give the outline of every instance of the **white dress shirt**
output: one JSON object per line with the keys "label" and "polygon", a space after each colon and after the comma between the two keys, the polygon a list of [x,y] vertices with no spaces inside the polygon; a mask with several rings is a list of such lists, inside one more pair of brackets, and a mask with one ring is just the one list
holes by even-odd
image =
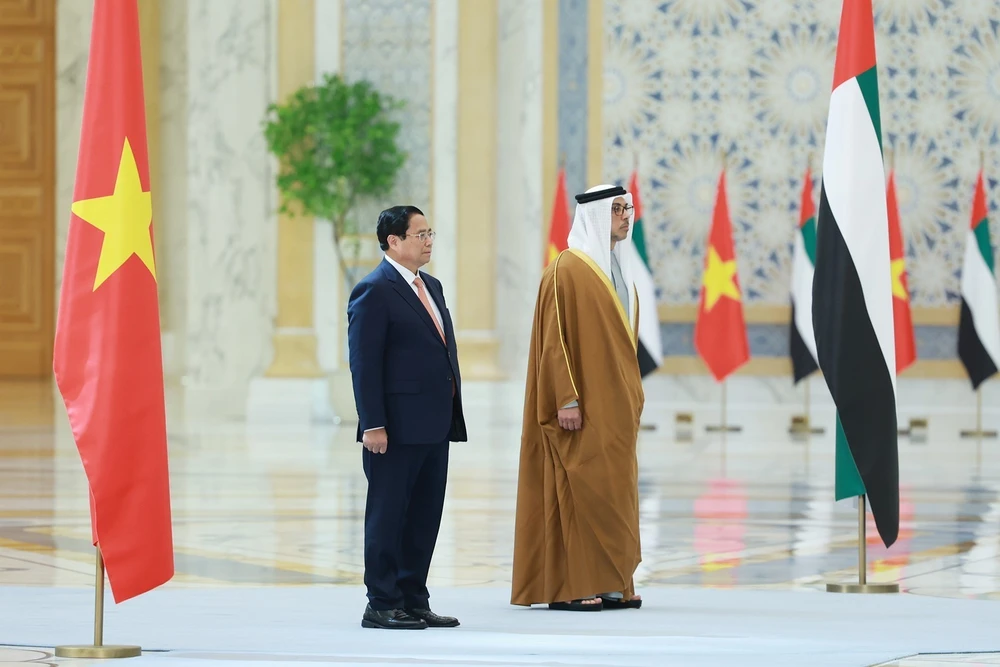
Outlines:
{"label": "white dress shirt", "polygon": [[[414,273],[385,254],[386,261],[391,264],[404,279],[419,299],[419,292],[414,283],[416,276]],[[442,331],[444,330],[443,321],[441,314],[435,301],[426,285],[426,280],[420,278],[424,284],[426,294],[435,318]]]}

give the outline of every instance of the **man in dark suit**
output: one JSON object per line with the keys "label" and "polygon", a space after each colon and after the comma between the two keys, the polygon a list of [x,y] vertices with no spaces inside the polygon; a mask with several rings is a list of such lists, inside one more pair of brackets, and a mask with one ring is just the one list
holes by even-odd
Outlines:
{"label": "man in dark suit", "polygon": [[363,467],[369,483],[365,515],[365,582],[369,601],[361,623],[366,628],[409,629],[458,626],[458,619],[433,614],[428,604],[427,576],[440,525],[446,486],[449,443],[467,441],[461,398],[461,384],[454,329],[439,280],[418,270],[430,260],[434,236],[423,213],[414,206],[395,206],[380,213],[376,233],[386,258],[352,290],[348,307],[348,337],[350,365],[359,420],[356,439],[363,444]]}

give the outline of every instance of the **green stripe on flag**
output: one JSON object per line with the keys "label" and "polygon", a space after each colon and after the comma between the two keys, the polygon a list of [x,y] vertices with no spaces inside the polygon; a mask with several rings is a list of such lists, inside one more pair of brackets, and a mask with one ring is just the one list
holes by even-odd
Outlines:
{"label": "green stripe on flag", "polygon": [[815,267],[816,251],[816,222],[815,217],[811,217],[802,225],[801,230],[804,245],[806,252],[811,264]]}
{"label": "green stripe on flag", "polygon": [[870,116],[879,143],[880,153],[882,150],[882,141],[877,73],[877,67],[874,66],[856,77]]}
{"label": "green stripe on flag", "polygon": [[985,218],[977,224],[973,231],[980,251],[991,273],[995,275],[995,267],[993,251],[990,238],[988,219]]}
{"label": "green stripe on flag", "polygon": [[835,500],[838,501],[846,498],[866,495],[866,490],[862,479],[859,473],[843,429],[838,412],[836,416],[835,461]]}
{"label": "green stripe on flag", "polygon": [[643,228],[642,219],[635,220],[632,238],[634,244],[640,257],[648,270],[649,266]]}

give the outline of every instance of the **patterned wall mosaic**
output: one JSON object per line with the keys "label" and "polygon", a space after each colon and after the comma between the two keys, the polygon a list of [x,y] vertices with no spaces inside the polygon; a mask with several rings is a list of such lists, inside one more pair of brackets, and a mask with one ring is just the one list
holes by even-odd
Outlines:
{"label": "patterned wall mosaic", "polygon": [[[803,171],[809,159],[815,172],[820,171],[841,3],[833,0],[605,0],[604,169],[607,179],[625,180],[639,155],[647,233],[661,304],[696,304],[705,244],[723,149],[730,150],[728,184],[740,275],[747,304],[788,304],[791,251]],[[1000,175],[1000,0],[875,0],[880,92],[885,144],[895,162],[913,304],[929,308],[956,304],[970,201],[981,150],[985,149],[994,239],[1000,238],[997,210],[997,180]],[[927,341],[926,346],[953,357],[946,341]]]}
{"label": "patterned wall mosaic", "polygon": [[[345,0],[342,50],[344,74],[349,81],[368,79],[382,92],[405,101],[406,106],[398,115],[402,126],[399,136],[399,147],[409,155],[390,200],[409,203],[424,208],[429,206],[431,191],[431,110],[433,89],[431,85],[432,59],[432,0]],[[371,221],[372,234],[380,207],[374,204],[367,210],[359,211],[359,220]]]}

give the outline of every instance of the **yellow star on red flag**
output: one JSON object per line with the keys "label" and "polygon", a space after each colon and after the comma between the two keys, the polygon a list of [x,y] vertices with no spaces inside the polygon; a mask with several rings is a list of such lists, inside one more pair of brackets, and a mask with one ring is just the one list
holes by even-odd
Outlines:
{"label": "yellow star on red flag", "polygon": [[735,260],[722,261],[714,246],[710,246],[708,260],[703,279],[703,284],[705,288],[705,302],[704,307],[706,311],[710,311],[723,296],[739,301],[740,297],[739,289],[735,283],[736,265]]}
{"label": "yellow star on red flag", "polygon": [[126,262],[132,255],[136,255],[148,269],[155,280],[156,275],[150,228],[152,218],[151,195],[149,191],[143,191],[134,154],[126,137],[123,148],[112,195],[76,201],[72,204],[71,211],[83,220],[105,233],[93,288],[95,290]]}

